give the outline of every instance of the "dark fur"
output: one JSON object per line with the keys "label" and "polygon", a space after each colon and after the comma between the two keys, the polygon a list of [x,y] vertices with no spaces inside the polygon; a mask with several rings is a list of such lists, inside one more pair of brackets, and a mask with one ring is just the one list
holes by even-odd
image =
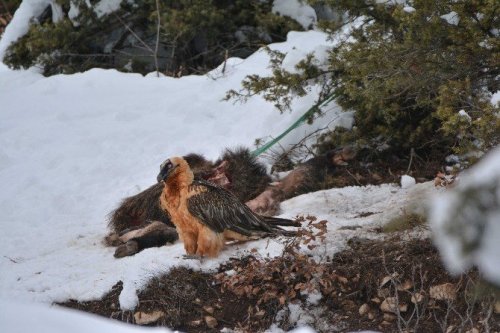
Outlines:
{"label": "dark fur", "polygon": [[[248,149],[242,148],[231,150],[227,149],[219,160],[214,164],[208,161],[200,155],[194,154],[190,154],[184,157],[195,175],[197,179],[205,179],[209,178],[214,167],[221,164],[223,161],[227,161],[228,165],[225,171],[231,183],[227,189],[237,196],[242,202],[246,202],[261,193],[269,183],[270,179],[266,172],[265,167],[256,161]],[[128,228],[140,225],[149,220],[160,221],[170,226],[173,226],[168,216],[160,207],[159,202],[159,198],[163,188],[162,184],[156,184],[133,196],[127,198],[123,200],[116,210],[110,213],[109,218],[109,228],[115,232],[120,232]]]}
{"label": "dark fur", "polygon": [[244,148],[238,148],[234,150],[226,149],[222,156],[215,164],[218,165],[224,161],[229,161],[226,171],[230,178],[231,183],[228,189],[241,201],[245,202],[257,196],[267,187],[271,180],[271,179],[267,174],[265,167],[257,161],[248,149]]}
{"label": "dark fur", "polygon": [[[164,230],[151,232],[143,236],[132,239],[123,244],[116,235],[125,232],[129,229],[136,229],[147,224],[147,221],[159,221],[170,227],[175,227],[166,212],[160,206],[159,199],[163,189],[163,184],[158,183],[135,195],[124,199],[115,211],[109,214],[109,227],[113,232],[106,237],[106,243],[113,246],[119,245],[115,253],[115,257],[120,257],[132,255],[147,247],[161,246],[168,242],[174,241],[178,238],[172,236],[172,230],[168,228]],[[210,179],[214,174],[214,169],[219,173],[221,169],[230,182],[224,187],[235,195],[241,202],[245,202],[255,197],[265,190],[270,181],[264,166],[257,162],[248,149],[242,148],[231,150],[227,149],[215,164],[208,161],[200,155],[190,154],[184,157],[197,179]],[[294,226],[301,226],[297,222],[285,219],[263,216],[263,220],[271,225]]]}

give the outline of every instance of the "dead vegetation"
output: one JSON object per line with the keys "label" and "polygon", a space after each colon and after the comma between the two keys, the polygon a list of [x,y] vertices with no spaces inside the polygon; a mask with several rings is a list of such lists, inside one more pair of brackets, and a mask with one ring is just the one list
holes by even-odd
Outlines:
{"label": "dead vegetation", "polygon": [[[286,331],[305,324],[320,332],[345,332],[361,330],[372,330],[384,332],[442,332],[451,333],[500,332],[500,296],[484,285],[475,269],[457,277],[450,276],[442,265],[439,255],[431,240],[420,237],[410,239],[405,236],[409,230],[422,227],[426,222],[425,217],[414,212],[404,212],[382,228],[377,229],[378,240],[354,238],[348,241],[348,248],[338,253],[326,254],[319,259],[305,254],[302,249],[312,250],[324,240],[327,224],[310,216],[304,219],[298,237],[289,239],[282,256],[273,258],[260,257],[256,251],[245,258],[234,258],[219,267],[216,272],[207,273],[179,267],[162,276],[154,278],[140,294],[137,308],[133,311],[121,311],[117,297],[122,288],[119,282],[103,300],[81,303],[70,301],[60,305],[94,313],[129,323],[152,326],[164,326],[186,332],[219,332],[223,327],[240,332],[261,332],[274,325]],[[368,164],[358,160],[351,161],[349,166],[339,165],[324,180],[325,188],[398,182],[402,174],[412,175],[418,182],[435,179],[436,186],[448,186],[448,179],[441,173],[435,174],[443,167],[434,162],[416,161],[411,164],[415,169],[410,171],[408,161],[395,159],[384,163]],[[359,217],[372,215],[377,212],[362,212]]]}
{"label": "dead vegetation", "polygon": [[223,265],[213,274],[200,272],[180,267],[163,276],[152,279],[148,285],[139,295],[139,303],[135,311],[122,311],[119,307],[118,296],[122,286],[119,282],[108,295],[99,301],[81,303],[70,301],[60,305],[95,313],[121,321],[150,326],[165,326],[187,332],[218,332],[224,327],[243,332],[261,332],[274,324],[287,331],[301,324],[308,324],[320,332],[340,332],[367,329],[389,332],[500,332],[499,296],[483,284],[477,272],[473,270],[459,277],[451,277],[443,267],[437,251],[429,239],[404,239],[399,232],[386,234],[384,240],[351,239],[347,249],[319,261],[298,251],[300,247],[315,248],[326,232],[326,222],[308,217],[300,237],[288,242],[284,254],[275,258],[262,258],[256,254],[240,259],[233,259]]}

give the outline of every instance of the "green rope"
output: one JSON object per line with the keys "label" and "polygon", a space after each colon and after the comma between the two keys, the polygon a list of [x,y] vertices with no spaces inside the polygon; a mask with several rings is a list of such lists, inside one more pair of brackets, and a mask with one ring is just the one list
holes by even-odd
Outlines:
{"label": "green rope", "polygon": [[252,155],[256,157],[266,151],[294,129],[300,125],[322,106],[329,103],[335,97],[332,93],[326,100],[319,104],[313,106],[309,109],[287,129],[277,137],[269,142],[253,151]]}

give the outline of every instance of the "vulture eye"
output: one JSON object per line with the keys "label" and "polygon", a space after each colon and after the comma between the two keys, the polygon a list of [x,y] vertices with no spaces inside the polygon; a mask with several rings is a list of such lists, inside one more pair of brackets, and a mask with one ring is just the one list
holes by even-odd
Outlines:
{"label": "vulture eye", "polygon": [[172,162],[169,160],[164,161],[161,165],[160,168],[161,169],[171,169],[173,166]]}

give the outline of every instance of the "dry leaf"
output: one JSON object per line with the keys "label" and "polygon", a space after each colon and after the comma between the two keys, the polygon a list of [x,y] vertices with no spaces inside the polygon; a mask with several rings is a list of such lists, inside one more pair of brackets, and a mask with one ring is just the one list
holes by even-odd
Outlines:
{"label": "dry leaf", "polygon": [[198,327],[202,324],[202,320],[200,319],[198,320],[194,320],[188,323],[188,326],[194,327]]}
{"label": "dry leaf", "polygon": [[208,314],[213,314],[214,312],[214,308],[211,306],[204,306],[203,308],[205,312],[210,313]]}
{"label": "dry leaf", "polygon": [[415,304],[419,303],[423,301],[424,297],[422,294],[417,292],[417,293],[412,294],[411,298],[411,302]]}
{"label": "dry leaf", "polygon": [[456,297],[456,288],[454,284],[448,283],[443,284],[434,286],[431,286],[429,290],[429,296],[434,299],[441,300],[454,300]]}
{"label": "dry leaf", "polygon": [[384,313],[383,316],[383,318],[385,321],[392,322],[397,318],[396,315],[389,313]]}
{"label": "dry leaf", "polygon": [[218,324],[217,320],[214,317],[210,316],[205,316],[205,321],[206,325],[210,328],[215,328]]}
{"label": "dry leaf", "polygon": [[165,315],[166,314],[162,311],[154,311],[149,313],[143,312],[136,312],[134,315],[135,323],[139,325],[147,325],[153,323],[157,321]]}
{"label": "dry leaf", "polygon": [[414,286],[413,285],[412,281],[408,280],[405,281],[405,282],[397,286],[397,290],[401,291],[405,291],[410,289]]}
{"label": "dry leaf", "polygon": [[370,310],[370,309],[369,305],[365,303],[366,304],[361,305],[361,306],[358,311],[360,315],[364,315],[368,313]]}
{"label": "dry leaf", "polygon": [[392,276],[388,275],[384,277],[381,282],[379,287],[381,288],[386,284],[392,279]]}
{"label": "dry leaf", "polygon": [[394,313],[401,312],[406,312],[407,310],[407,305],[403,303],[397,305],[397,301],[396,297],[389,297],[384,300],[380,306],[380,309],[384,312],[389,312]]}

